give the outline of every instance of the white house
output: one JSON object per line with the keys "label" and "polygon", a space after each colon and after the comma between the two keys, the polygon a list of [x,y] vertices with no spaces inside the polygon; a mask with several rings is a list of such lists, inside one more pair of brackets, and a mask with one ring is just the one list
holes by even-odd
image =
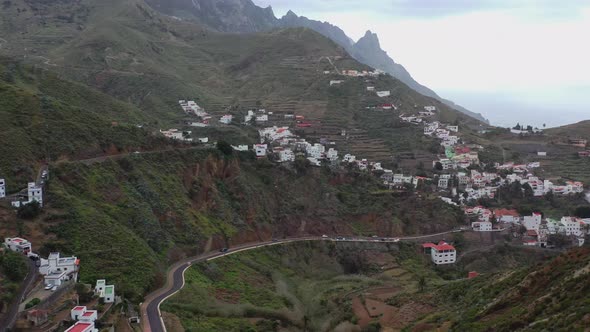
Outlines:
{"label": "white house", "polygon": [[441,176],[438,181],[438,187],[440,188],[444,188],[444,189],[448,188],[450,179],[446,177]]}
{"label": "white house", "polygon": [[434,106],[424,106],[424,110],[427,111],[434,112],[436,111],[436,107]]}
{"label": "white house", "polygon": [[326,158],[331,161],[334,161],[338,159],[338,152],[337,150],[333,148],[329,148],[327,152],[326,153]]}
{"label": "white house", "polygon": [[534,213],[530,216],[524,216],[522,224],[527,230],[534,230],[538,232],[539,231],[542,220],[542,215],[539,213]]}
{"label": "white house", "polygon": [[538,151],[537,154],[539,156],[545,156],[543,157],[547,156],[547,152],[543,151]]}
{"label": "white house", "polygon": [[317,159],[322,159],[325,152],[325,146],[321,144],[317,143],[316,143],[312,145],[311,144],[306,147],[306,151],[308,156],[309,157]]}
{"label": "white house", "polygon": [[0,179],[0,198],[2,198],[6,197],[6,186],[5,179]]}
{"label": "white house", "polygon": [[581,223],[577,218],[572,217],[562,217],[560,224],[562,225],[564,232],[565,230],[565,235],[569,235],[582,236]]}
{"label": "white house", "polygon": [[255,114],[253,110],[248,110],[247,115],[245,117],[244,121],[245,123],[249,123],[251,122],[254,117],[255,119]]}
{"label": "white house", "polygon": [[71,320],[78,321],[86,323],[93,323],[97,320],[98,316],[98,314],[96,310],[88,310],[86,306],[75,306],[71,311]]}
{"label": "white house", "polygon": [[356,158],[355,156],[350,154],[346,154],[343,159],[344,162],[350,163],[355,162]]}
{"label": "white house", "polygon": [[45,276],[45,284],[56,286],[60,286],[63,282],[71,280],[77,281],[80,260],[76,256],[68,257],[60,257],[60,253],[54,252],[49,255],[48,259],[41,259],[41,263],[39,269],[39,273]]}
{"label": "white house", "polygon": [[66,330],[64,331],[67,332],[98,332],[98,329],[96,329],[94,323],[88,322],[82,322],[80,321],[75,324]]}
{"label": "white house", "polygon": [[268,145],[266,144],[255,144],[254,147],[256,155],[256,157],[260,158],[266,156],[267,152]]}
{"label": "white house", "polygon": [[4,245],[10,250],[19,253],[27,254],[32,251],[32,247],[31,243],[27,240],[20,238],[16,237],[18,238],[5,238]]}
{"label": "white house", "polygon": [[375,87],[371,86],[369,86],[365,89],[368,91],[375,91]]}
{"label": "white house", "polygon": [[422,244],[424,249],[430,248],[431,258],[433,262],[437,265],[452,264],[456,262],[456,249],[451,245],[441,240],[438,245],[431,243]]}
{"label": "white house", "polygon": [[232,148],[237,151],[248,151],[248,145],[238,145],[236,146],[232,145]]}
{"label": "white house", "polygon": [[190,131],[186,131],[184,132],[177,129],[169,129],[171,130],[160,131],[164,136],[171,139],[187,141],[192,141],[192,137],[191,139],[190,136],[192,132]]}
{"label": "white house", "polygon": [[474,231],[478,231],[482,232],[487,231],[491,231],[492,229],[492,223],[488,221],[478,221],[472,223],[472,227]]}
{"label": "white house", "polygon": [[291,162],[295,161],[295,155],[291,149],[282,149],[278,151],[279,158],[279,162]]}
{"label": "white house", "polygon": [[204,144],[209,142],[209,138],[207,137],[203,137],[205,138],[198,138],[198,142]]}
{"label": "white house", "polygon": [[43,204],[43,190],[42,186],[38,186],[35,182],[30,182],[27,189],[28,193],[28,202],[26,203],[30,203],[34,201],[37,201],[42,208]]}
{"label": "white house", "polygon": [[269,119],[267,114],[260,114],[262,115],[257,115],[256,118],[256,122],[267,122]]}
{"label": "white house", "polygon": [[228,125],[231,124],[232,120],[233,120],[233,116],[231,115],[223,115],[220,119],[219,121],[220,123]]}
{"label": "white house", "polygon": [[344,82],[343,80],[331,80],[329,84],[330,86],[337,85],[338,85]]}
{"label": "white house", "polygon": [[390,91],[377,91],[376,93],[378,97],[389,97],[391,95]]}
{"label": "white house", "polygon": [[456,133],[457,132],[459,131],[459,127],[457,126],[455,126],[447,125],[446,128],[448,130]]}

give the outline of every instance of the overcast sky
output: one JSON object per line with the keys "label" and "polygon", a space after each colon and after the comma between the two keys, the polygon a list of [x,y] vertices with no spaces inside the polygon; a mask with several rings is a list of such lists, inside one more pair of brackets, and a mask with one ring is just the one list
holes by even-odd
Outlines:
{"label": "overcast sky", "polygon": [[517,122],[552,126],[590,119],[590,109],[587,105],[590,93],[590,0],[479,0],[254,0],[260,7],[271,5],[279,18],[290,8],[296,13],[316,20],[327,21],[340,27],[352,38],[357,40],[369,29],[378,34],[383,48],[397,62],[405,66],[417,81],[431,88],[441,95],[485,116],[494,124],[507,126]]}

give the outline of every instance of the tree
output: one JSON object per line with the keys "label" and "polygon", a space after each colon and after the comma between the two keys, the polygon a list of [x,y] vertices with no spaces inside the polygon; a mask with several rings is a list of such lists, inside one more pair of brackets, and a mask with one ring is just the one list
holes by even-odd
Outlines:
{"label": "tree", "polygon": [[425,289],[427,284],[426,279],[424,276],[421,276],[418,281],[418,287],[420,292],[424,292]]}
{"label": "tree", "polygon": [[227,142],[222,140],[219,140],[216,145],[217,149],[227,156],[231,155],[233,153],[233,149],[231,145]]}
{"label": "tree", "polygon": [[571,245],[571,239],[567,236],[563,234],[552,234],[548,236],[548,244],[553,245],[558,248],[563,248]]}
{"label": "tree", "polygon": [[580,206],[576,208],[574,214],[576,217],[583,218],[590,218],[590,206]]}
{"label": "tree", "polygon": [[26,204],[20,206],[17,211],[17,215],[19,218],[26,219],[32,219],[38,216],[41,212],[41,207],[40,205],[37,201],[33,201],[33,202]]}
{"label": "tree", "polygon": [[441,171],[443,170],[443,166],[442,163],[437,161],[435,164],[435,170]]}
{"label": "tree", "polygon": [[294,163],[295,168],[299,175],[300,174],[305,174],[310,163],[308,159],[303,156],[297,156]]}
{"label": "tree", "polygon": [[16,253],[8,252],[0,257],[0,269],[6,276],[6,277],[12,281],[17,281],[22,282],[27,272],[27,268],[24,256]]}

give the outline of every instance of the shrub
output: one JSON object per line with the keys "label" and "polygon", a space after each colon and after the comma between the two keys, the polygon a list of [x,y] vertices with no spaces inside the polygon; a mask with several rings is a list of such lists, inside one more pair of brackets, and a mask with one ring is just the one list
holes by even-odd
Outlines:
{"label": "shrub", "polygon": [[25,309],[28,309],[40,303],[42,301],[38,298],[34,298],[25,305]]}
{"label": "shrub", "polygon": [[38,216],[41,212],[41,208],[40,204],[36,201],[33,201],[33,202],[20,206],[17,211],[17,216],[22,219],[32,219]]}

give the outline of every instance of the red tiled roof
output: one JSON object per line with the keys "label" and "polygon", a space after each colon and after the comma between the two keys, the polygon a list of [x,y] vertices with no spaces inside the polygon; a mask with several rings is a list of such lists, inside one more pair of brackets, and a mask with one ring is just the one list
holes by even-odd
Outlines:
{"label": "red tiled roof", "polygon": [[534,230],[527,230],[526,235],[529,236],[538,236],[538,233]]}
{"label": "red tiled roof", "polygon": [[436,247],[436,245],[432,243],[425,243],[421,246],[424,248],[431,248]]}
{"label": "red tiled roof", "polygon": [[96,312],[92,311],[88,311],[86,312],[81,316],[88,317],[92,316],[92,315]]}
{"label": "red tiled roof", "polygon": [[72,309],[75,311],[82,311],[86,309],[86,307],[82,306],[77,306]]}
{"label": "red tiled roof", "polygon": [[85,331],[90,327],[93,325],[90,323],[84,323],[78,322],[73,326],[69,328],[66,332],[81,332]]}
{"label": "red tiled roof", "polygon": [[497,216],[510,216],[517,217],[521,216],[519,214],[516,210],[502,209],[498,209],[494,211],[494,214]]}
{"label": "red tiled roof", "polygon": [[434,247],[437,251],[448,250],[455,250],[455,248],[453,246],[446,243],[441,245],[440,244]]}

